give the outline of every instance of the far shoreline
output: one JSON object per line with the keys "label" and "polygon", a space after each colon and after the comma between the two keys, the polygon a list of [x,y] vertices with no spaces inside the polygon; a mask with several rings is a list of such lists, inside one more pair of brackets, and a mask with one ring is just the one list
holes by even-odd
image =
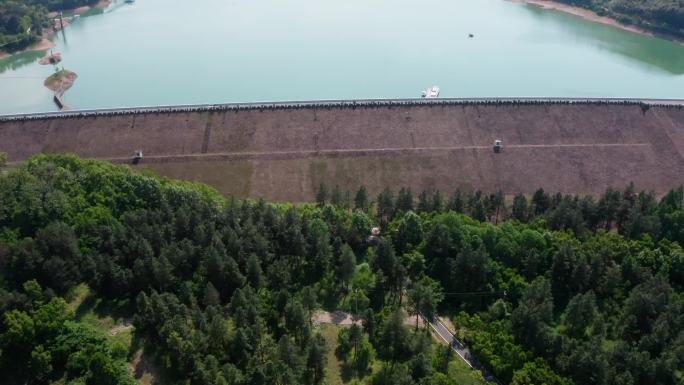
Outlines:
{"label": "far shoreline", "polygon": [[[638,26],[623,23],[611,17],[598,15],[597,13],[591,10],[551,0],[507,0],[511,2],[521,4],[527,4],[549,10],[554,10],[582,18],[588,21],[618,28],[630,32],[638,34],[667,40],[684,47],[684,38],[656,32]],[[27,52],[42,51],[56,47],[56,43],[48,38],[59,31],[52,30],[43,33],[42,39],[38,42],[20,51],[10,53],[0,50],[0,60]],[[79,15],[89,11],[94,8],[104,9],[114,0],[100,0],[95,6],[84,6],[64,11]],[[55,13],[51,12],[53,18]]]}
{"label": "far shoreline", "polygon": [[[24,53],[28,52],[43,51],[54,48],[58,45],[54,41],[50,40],[50,37],[58,32],[57,30],[48,29],[46,28],[43,32],[42,37],[40,41],[22,50],[14,52],[7,52],[0,50],[0,60]],[[69,10],[65,10],[64,12],[69,12],[80,15],[94,8],[104,9],[114,0],[100,0],[97,4],[92,7],[88,6],[84,6]],[[53,15],[53,12],[49,13]]]}
{"label": "far shoreline", "polygon": [[642,35],[658,38],[669,41],[684,47],[684,39],[674,36],[649,30],[638,26],[623,23],[611,17],[598,15],[597,13],[591,10],[551,0],[507,0],[514,3],[527,4],[539,7],[543,9],[554,10],[580,17],[588,21],[618,28],[630,32]]}

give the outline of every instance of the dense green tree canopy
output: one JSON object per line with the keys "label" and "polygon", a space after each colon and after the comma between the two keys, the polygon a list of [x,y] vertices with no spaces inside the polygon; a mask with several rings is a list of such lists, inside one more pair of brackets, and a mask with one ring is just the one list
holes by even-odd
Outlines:
{"label": "dense green tree canopy", "polygon": [[600,15],[606,15],[617,18],[621,22],[638,25],[650,30],[660,31],[680,36],[684,36],[684,1],[680,0],[561,0],[559,1],[590,9],[595,11]]}
{"label": "dense green tree canopy", "polygon": [[[225,199],[205,185],[167,180],[119,166],[62,155],[41,155],[0,176],[0,372],[4,383],[132,384],[133,379],[126,366],[133,353],[112,342],[105,334],[81,322],[67,302],[76,286],[87,284],[97,302],[126,304],[139,343],[148,347],[169,384],[324,384],[329,352],[335,352],[358,381],[375,384],[453,384],[453,352],[434,348],[430,335],[406,325],[407,313],[420,313],[429,318],[452,315],[458,335],[468,344],[473,355],[505,384],[681,384],[684,365],[684,253],[682,243],[684,208],[681,187],[658,200],[629,186],[624,190],[610,190],[599,199],[548,194],[541,190],[529,197],[518,195],[511,211],[500,193],[456,191],[446,203],[439,193],[420,194],[417,206],[407,188],[399,196],[386,189],[373,205],[362,188],[353,206],[344,199],[322,200],[316,205],[269,204],[262,201]],[[319,308],[351,310],[362,323],[338,334],[337,346],[326,343],[312,317]],[[368,238],[372,227],[386,223],[380,235]],[[341,188],[337,196],[352,196]]]}
{"label": "dense green tree canopy", "polygon": [[97,0],[0,0],[0,51],[13,51],[22,49],[40,40],[43,29],[49,26],[48,12],[53,11],[74,9],[84,5],[92,5],[98,2]]}

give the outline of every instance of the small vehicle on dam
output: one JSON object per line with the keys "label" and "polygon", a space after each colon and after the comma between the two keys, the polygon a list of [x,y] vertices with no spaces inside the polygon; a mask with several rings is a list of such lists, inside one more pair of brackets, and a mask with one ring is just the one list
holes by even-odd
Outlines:
{"label": "small vehicle on dam", "polygon": [[136,150],[133,157],[133,164],[138,164],[143,158],[143,154],[142,150]]}
{"label": "small vehicle on dam", "polygon": [[435,98],[439,97],[440,93],[440,89],[438,86],[434,85],[433,86],[423,91],[421,96],[424,98]]}

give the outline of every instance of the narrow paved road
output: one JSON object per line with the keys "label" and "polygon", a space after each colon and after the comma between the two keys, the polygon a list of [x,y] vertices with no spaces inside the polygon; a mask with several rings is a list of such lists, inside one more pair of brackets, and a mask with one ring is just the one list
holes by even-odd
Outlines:
{"label": "narrow paved road", "polygon": [[470,352],[467,347],[456,338],[451,332],[439,319],[436,319],[432,322],[430,322],[430,326],[438,336],[442,338],[463,360],[467,364],[474,369],[480,370],[487,381],[496,383],[501,385],[501,382],[491,374],[488,369],[483,366]]}
{"label": "narrow paved road", "polygon": [[[473,369],[481,371],[486,381],[502,385],[500,381],[470,353],[469,349],[460,341],[453,334],[439,319],[435,319],[433,322],[429,322],[431,329],[444,341],[451,346],[452,350],[455,351],[464,362]],[[316,324],[331,324],[348,326],[354,323],[360,324],[360,318],[354,317],[352,314],[342,311],[329,312],[320,310],[313,314],[312,321]],[[415,319],[413,318],[407,318],[407,324],[414,325]],[[428,323],[425,317],[421,315],[423,322]]]}

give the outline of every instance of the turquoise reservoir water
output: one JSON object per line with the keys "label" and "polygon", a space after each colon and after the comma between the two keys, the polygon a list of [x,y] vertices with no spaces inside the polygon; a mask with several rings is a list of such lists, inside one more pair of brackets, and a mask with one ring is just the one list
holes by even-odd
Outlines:
{"label": "turquoise reservoir water", "polygon": [[[684,47],[665,40],[638,35],[559,12],[501,0],[227,0],[195,0],[188,2],[161,0],[139,0],[131,5],[116,0],[103,14],[83,17],[54,38],[64,58],[63,66],[77,73],[80,78],[64,98],[75,109],[127,106],[276,100],[417,97],[428,85],[440,85],[444,97],[540,96],[684,98]],[[42,53],[27,53],[0,61],[0,113],[55,111],[50,92],[41,83],[55,69],[35,63]]]}

